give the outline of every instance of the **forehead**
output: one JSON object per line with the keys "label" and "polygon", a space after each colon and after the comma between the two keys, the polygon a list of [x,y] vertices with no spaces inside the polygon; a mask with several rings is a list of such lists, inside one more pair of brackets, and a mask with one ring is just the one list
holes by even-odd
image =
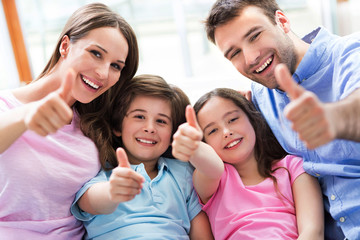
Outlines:
{"label": "forehead", "polygon": [[216,96],[208,100],[198,113],[198,121],[201,127],[205,127],[208,123],[213,122],[221,121],[229,112],[232,112],[236,110],[238,112],[242,112],[242,111],[232,100]]}
{"label": "forehead", "polygon": [[171,110],[171,106],[169,101],[164,98],[154,96],[138,95],[136,96],[135,96],[130,105],[129,110],[130,111],[134,110],[135,109],[140,109],[145,110],[150,112],[154,112],[164,114],[170,116]]}
{"label": "forehead", "polygon": [[215,40],[216,45],[222,49],[228,47],[227,45],[231,44],[232,39],[242,39],[249,31],[251,29],[255,27],[269,27],[273,25],[268,17],[266,16],[261,8],[254,6],[249,6],[242,9],[239,13],[239,15],[228,22],[224,24],[217,27],[214,34]]}

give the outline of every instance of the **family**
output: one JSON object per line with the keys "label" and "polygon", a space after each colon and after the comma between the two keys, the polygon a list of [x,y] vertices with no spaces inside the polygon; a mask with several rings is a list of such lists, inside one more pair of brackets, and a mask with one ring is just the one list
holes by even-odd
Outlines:
{"label": "family", "polygon": [[0,91],[0,239],[45,239],[49,240],[88,239],[304,239],[354,240],[360,239],[360,100],[360,32],[339,38],[320,26],[301,39],[292,32],[289,19],[274,0],[216,0],[205,21],[205,30],[208,38],[242,75],[252,80],[251,92],[240,89],[218,88],[204,94],[192,107],[186,93],[160,76],[147,74],[136,75],[139,62],[139,50],[136,36],[131,26],[118,14],[102,3],[88,4],[76,10],[68,20],[57,42],[53,54],[42,72],[32,83],[16,89]]}

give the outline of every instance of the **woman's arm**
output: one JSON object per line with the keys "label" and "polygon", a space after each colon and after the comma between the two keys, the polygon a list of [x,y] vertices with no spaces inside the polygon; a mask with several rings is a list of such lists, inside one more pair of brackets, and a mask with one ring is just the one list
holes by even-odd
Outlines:
{"label": "woman's arm", "polygon": [[303,173],[295,180],[292,187],[295,204],[297,224],[298,228],[299,236],[298,240],[324,240],[324,209],[322,195],[321,191],[320,186],[316,178],[306,173]]}
{"label": "woman's arm", "polygon": [[191,240],[210,240],[214,239],[211,229],[211,227],[207,216],[205,212],[201,211],[198,215],[191,220],[191,224],[190,233],[189,235]]}
{"label": "woman's arm", "polygon": [[131,168],[124,150],[119,147],[116,152],[119,165],[117,168],[113,169],[112,173],[109,179],[110,181],[97,183],[91,186],[83,195],[79,200],[78,204],[81,209],[86,212],[94,215],[105,214],[109,214],[115,211],[119,203],[131,200],[138,194],[141,192],[142,184],[144,181],[144,177],[132,169]]}

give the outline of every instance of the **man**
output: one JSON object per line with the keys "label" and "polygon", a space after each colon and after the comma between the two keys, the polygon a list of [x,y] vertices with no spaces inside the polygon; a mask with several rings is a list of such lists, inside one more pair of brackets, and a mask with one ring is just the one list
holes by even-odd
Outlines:
{"label": "man", "polygon": [[223,53],[232,63],[240,73],[252,80],[252,100],[265,117],[279,141],[287,152],[304,157],[304,170],[318,178],[323,191],[326,211],[331,215],[326,220],[326,239],[360,239],[360,186],[360,148],[360,33],[341,38],[320,27],[301,39],[291,32],[289,20],[279,8],[275,0],[218,0],[213,6],[206,21],[207,36]]}

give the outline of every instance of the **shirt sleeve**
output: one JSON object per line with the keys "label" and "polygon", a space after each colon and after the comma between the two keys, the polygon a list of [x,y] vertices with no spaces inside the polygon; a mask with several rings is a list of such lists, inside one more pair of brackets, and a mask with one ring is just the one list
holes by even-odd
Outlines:
{"label": "shirt sleeve", "polygon": [[292,155],[287,155],[284,160],[285,162],[286,167],[289,171],[291,178],[291,185],[292,185],[298,176],[305,172],[303,168],[303,161],[300,157]]}
{"label": "shirt sleeve", "polygon": [[71,212],[74,216],[76,218],[81,221],[88,221],[95,217],[95,215],[88,213],[84,211],[78,206],[78,202],[81,197],[90,187],[96,183],[108,181],[108,177],[107,176],[109,173],[103,170],[102,170],[98,173],[99,174],[83,185],[83,186],[77,193],[75,197],[75,199],[71,207]]}
{"label": "shirt sleeve", "polygon": [[191,220],[199,214],[201,210],[201,207],[197,194],[193,185],[192,177],[193,171],[192,167],[189,165],[187,168],[187,184],[188,188],[187,192],[188,192],[187,200],[187,204],[189,219]]}

